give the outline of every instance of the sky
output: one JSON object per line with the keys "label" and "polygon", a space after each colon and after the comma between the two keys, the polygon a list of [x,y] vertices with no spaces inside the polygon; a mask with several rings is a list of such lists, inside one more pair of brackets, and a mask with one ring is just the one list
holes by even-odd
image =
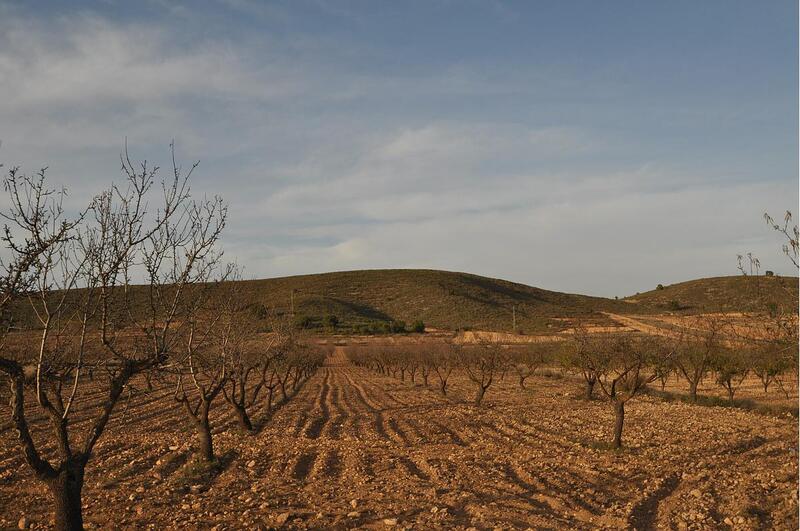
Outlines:
{"label": "sky", "polygon": [[222,244],[228,260],[236,260],[251,278],[370,268],[428,268],[470,272],[555,290],[606,296],[624,296],[692,278],[737,274],[736,255],[753,252],[766,270],[796,274],[781,252],[781,239],[762,221],[763,212],[798,211],[798,9],[796,1],[508,1],[432,0],[399,2],[327,0],[272,2],[245,0],[195,1],[0,2],[0,163],[30,172],[47,165],[51,183],[68,188],[71,202],[81,203],[121,177],[119,156],[126,140],[131,156],[168,167],[171,141],[184,165],[200,160],[191,185],[195,196],[221,194],[231,209]]}

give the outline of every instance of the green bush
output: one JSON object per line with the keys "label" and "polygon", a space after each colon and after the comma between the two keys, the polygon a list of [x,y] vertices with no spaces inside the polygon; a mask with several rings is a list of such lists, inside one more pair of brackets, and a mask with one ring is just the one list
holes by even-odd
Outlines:
{"label": "green bush", "polygon": [[411,331],[415,333],[424,333],[425,331],[425,325],[423,321],[421,320],[416,320],[412,325]]}
{"label": "green bush", "polygon": [[406,325],[404,321],[392,321],[388,326],[390,333],[406,333]]}
{"label": "green bush", "polygon": [[331,329],[336,329],[339,323],[339,319],[336,315],[328,314],[324,316],[323,321],[324,326]]}
{"label": "green bush", "polygon": [[266,305],[262,304],[254,304],[249,307],[251,313],[254,318],[258,320],[263,320],[267,318],[269,312]]}
{"label": "green bush", "polygon": [[315,327],[315,323],[314,319],[310,316],[301,314],[299,314],[294,317],[294,324],[296,328],[303,329],[309,329]]}

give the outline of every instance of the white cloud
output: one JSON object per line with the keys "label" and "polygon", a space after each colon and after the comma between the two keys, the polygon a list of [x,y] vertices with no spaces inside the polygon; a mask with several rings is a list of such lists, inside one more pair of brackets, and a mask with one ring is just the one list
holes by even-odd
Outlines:
{"label": "white cloud", "polygon": [[[232,40],[174,38],[174,28],[159,24],[120,23],[89,14],[38,21],[0,7],[0,163],[24,163],[27,170],[49,164],[55,182],[67,184],[77,202],[118,177],[118,154],[127,136],[134,157],[147,156],[166,167],[169,139],[176,138],[180,160],[202,159],[195,180],[196,194],[222,192],[232,207],[225,241],[228,256],[247,266],[248,275],[265,276],[372,267],[429,267],[469,271],[567,291],[620,295],[692,277],[735,273],[735,253],[753,250],[767,267],[784,272],[777,242],[760,220],[761,210],[783,211],[785,198],[797,196],[797,182],[745,180],[733,184],[700,160],[682,166],[651,162],[646,155],[627,152],[626,138],[606,129],[492,113],[416,111],[412,104],[391,106],[395,100],[427,103],[476,96],[489,107],[508,96],[567,84],[547,71],[489,80],[468,65],[456,64],[438,71],[376,71],[326,63],[316,55],[331,44],[307,35],[289,35],[290,43],[251,33]],[[371,52],[342,45],[335,50],[356,64]],[[235,8],[258,16],[254,2],[234,0]]]}

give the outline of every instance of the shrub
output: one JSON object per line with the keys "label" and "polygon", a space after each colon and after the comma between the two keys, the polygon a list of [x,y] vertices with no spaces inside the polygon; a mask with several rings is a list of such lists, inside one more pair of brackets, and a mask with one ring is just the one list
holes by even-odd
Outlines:
{"label": "shrub", "polygon": [[328,314],[323,317],[323,323],[326,328],[336,329],[339,323],[339,319],[336,315]]}
{"label": "shrub", "polygon": [[676,300],[670,300],[668,304],[668,308],[672,311],[678,311],[682,309],[682,307],[680,303]]}
{"label": "shrub", "polygon": [[308,329],[314,327],[314,320],[311,316],[299,314],[294,317],[294,324],[296,328],[301,329]]}
{"label": "shrub", "polygon": [[425,325],[423,321],[422,320],[418,320],[414,322],[412,326],[411,331],[415,333],[424,333],[425,331]]}
{"label": "shrub", "polygon": [[267,307],[262,303],[258,304],[254,304],[250,306],[250,311],[253,317],[258,320],[262,320],[266,319],[269,313]]}
{"label": "shrub", "polygon": [[658,284],[656,288],[656,290],[664,290],[665,288],[662,284]]}
{"label": "shrub", "polygon": [[770,317],[776,317],[778,314],[778,308],[779,310],[777,303],[773,302],[769,302],[767,305],[768,312]]}
{"label": "shrub", "polygon": [[402,333],[406,332],[406,325],[404,321],[392,321],[388,326],[390,333]]}

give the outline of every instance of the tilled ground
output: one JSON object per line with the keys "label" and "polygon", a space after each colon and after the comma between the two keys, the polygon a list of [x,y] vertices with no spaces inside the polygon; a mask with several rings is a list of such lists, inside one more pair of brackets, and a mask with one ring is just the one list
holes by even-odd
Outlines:
{"label": "tilled ground", "polygon": [[[216,474],[200,474],[191,463],[192,430],[167,388],[135,397],[122,420],[122,408],[105,433],[87,471],[84,501],[87,526],[118,528],[389,528],[502,528],[581,529],[612,528],[797,529],[797,420],[769,417],[740,410],[669,403],[645,397],[630,403],[626,411],[625,450],[616,452],[605,447],[614,420],[608,403],[573,398],[577,381],[555,377],[533,377],[523,392],[510,376],[490,388],[483,407],[470,406],[471,389],[466,380],[455,378],[447,399],[421,384],[387,378],[349,364],[341,347],[292,399],[272,413],[256,409],[253,420],[260,429],[254,436],[240,433],[222,400],[215,410],[215,443],[222,469]],[[14,527],[23,515],[35,526],[49,526],[48,493],[33,479],[14,445],[13,432],[6,423],[0,435],[0,527]]]}

